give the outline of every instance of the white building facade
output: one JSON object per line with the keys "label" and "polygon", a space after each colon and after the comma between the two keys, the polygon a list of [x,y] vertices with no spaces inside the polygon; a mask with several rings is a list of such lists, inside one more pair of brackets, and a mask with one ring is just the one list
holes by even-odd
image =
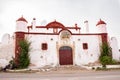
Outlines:
{"label": "white building facade", "polygon": [[[85,21],[86,26],[85,27],[86,33],[81,33],[81,28],[77,26],[77,24],[73,27],[64,26],[63,24],[57,21],[54,21],[49,23],[45,26],[36,26],[36,20],[34,17],[33,20],[32,25],[30,26],[27,25],[28,22],[27,21],[25,18],[21,17],[16,22],[16,30],[14,35],[13,44],[16,46],[13,46],[14,55],[16,60],[17,60],[19,53],[19,41],[23,39],[27,39],[30,43],[31,41],[31,49],[29,53],[30,55],[30,61],[31,65],[37,68],[43,67],[47,65],[52,66],[69,65],[76,65],[80,66],[81,65],[85,65],[90,63],[94,63],[99,61],[100,51],[100,47],[103,42],[108,42],[108,35],[106,27],[106,23],[103,21],[102,20],[98,21],[97,25],[96,25],[98,33],[89,33],[89,30],[88,21]],[[120,52],[118,51],[119,52],[114,54],[113,58],[117,60],[120,60]],[[111,46],[113,45],[114,47],[115,39],[113,42],[114,42]],[[119,49],[116,48],[116,49],[112,51],[116,52],[114,51]],[[111,42],[112,43],[112,40]],[[115,56],[116,55],[118,56]]]}

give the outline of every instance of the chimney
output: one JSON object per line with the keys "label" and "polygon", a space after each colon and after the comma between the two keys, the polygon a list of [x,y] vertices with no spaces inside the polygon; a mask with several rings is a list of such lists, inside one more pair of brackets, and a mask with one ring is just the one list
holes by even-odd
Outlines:
{"label": "chimney", "polygon": [[86,21],[84,21],[85,26],[84,30],[85,28],[85,33],[89,33],[89,27],[87,19]]}
{"label": "chimney", "polygon": [[75,27],[77,31],[78,28],[77,23],[75,23]]}
{"label": "chimney", "polygon": [[33,18],[32,24],[32,28],[35,29],[36,27],[36,18]]}

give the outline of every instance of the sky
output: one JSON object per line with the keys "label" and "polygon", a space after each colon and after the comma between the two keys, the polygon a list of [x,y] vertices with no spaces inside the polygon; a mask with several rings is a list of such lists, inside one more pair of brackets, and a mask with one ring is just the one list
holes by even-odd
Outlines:
{"label": "sky", "polygon": [[74,26],[75,23],[77,23],[79,27],[83,28],[84,26],[84,21],[87,20],[88,20],[89,24],[89,28],[91,33],[97,32],[96,31],[96,25],[99,20],[100,19],[101,19],[107,23],[106,27],[110,36],[117,36],[118,40],[119,43],[120,41],[120,0],[0,0],[0,41],[3,34],[8,33],[12,35],[14,33],[16,25],[16,20],[22,16],[28,21],[28,25],[32,25],[31,24],[33,18],[36,18],[37,25],[44,25],[55,20],[62,23],[63,25],[68,26]]}

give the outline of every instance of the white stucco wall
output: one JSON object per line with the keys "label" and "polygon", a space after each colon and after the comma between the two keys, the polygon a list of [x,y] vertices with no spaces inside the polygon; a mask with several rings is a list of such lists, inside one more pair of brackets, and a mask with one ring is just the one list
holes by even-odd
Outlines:
{"label": "white stucco wall", "polygon": [[21,21],[17,21],[16,24],[16,33],[17,31],[20,32],[18,31],[23,32],[28,32],[27,26],[27,22]]}
{"label": "white stucco wall", "polygon": [[1,60],[3,60],[7,62],[8,63],[10,62],[8,61],[12,60],[12,57],[15,57],[14,50],[14,48],[15,46],[13,37],[10,37],[9,34],[5,34],[2,39],[2,43],[0,44],[0,66],[3,66],[4,65],[4,68],[7,64],[3,64],[5,63],[2,61]]}
{"label": "white stucco wall", "polygon": [[106,24],[101,24],[96,26],[97,33],[107,33],[107,31]]}
{"label": "white stucco wall", "polygon": [[[75,50],[75,60],[76,64],[80,65],[84,65],[90,63],[94,63],[96,60],[97,62],[100,54],[100,49],[101,39],[100,41],[101,37],[97,35],[81,35],[79,36],[74,36],[74,39],[76,39]],[[86,50],[83,49],[83,43],[87,43],[88,45],[88,49]]]}
{"label": "white stucco wall", "polygon": [[[35,34],[27,36],[25,37],[29,38],[29,41],[32,42],[31,47],[30,58],[31,56],[31,64],[35,64],[37,67],[41,67],[46,65],[50,65],[53,66],[57,65],[58,61],[57,63],[57,54],[56,43],[57,39],[58,39],[56,35],[48,36],[50,35],[33,35]],[[48,49],[46,50],[42,50],[41,47],[42,42],[43,43],[47,43],[48,45]],[[54,40],[51,40],[52,39]]]}
{"label": "white stucco wall", "polygon": [[110,40],[110,45],[112,49],[112,55],[113,59],[118,60],[116,61],[120,61],[120,52],[119,51],[117,39],[114,37],[113,36]]}
{"label": "white stucco wall", "polygon": [[[70,46],[73,50],[73,62],[74,60],[73,64],[82,65],[88,64],[89,63],[93,63],[98,60],[100,53],[100,46],[99,48],[101,41],[101,37],[97,35],[72,35],[70,39],[66,41],[61,40],[60,35],[46,35],[40,34],[42,35],[36,34],[30,34],[25,36],[30,40],[28,41],[32,42],[31,47],[30,56],[31,60],[31,64],[37,65],[35,66],[38,67],[42,67],[46,65],[49,65],[54,66],[59,65],[59,48],[62,46]],[[48,48],[47,50],[43,50],[41,49],[41,45],[42,43],[46,43],[48,44]],[[88,44],[88,48],[87,50],[83,50],[83,43],[87,43]]]}
{"label": "white stucco wall", "polygon": [[[43,27],[43,26],[40,28],[36,28],[35,24],[33,24],[33,28],[31,29],[30,27],[30,34],[25,34],[25,36],[31,43],[31,47],[30,56],[31,64],[35,65],[36,68],[39,68],[48,65],[52,66],[56,66],[59,65],[59,51],[60,47],[64,46],[68,46],[72,48],[73,60],[73,65],[84,65],[98,61],[98,60],[100,53],[100,46],[102,42],[101,37],[100,35],[87,33],[82,34],[79,30],[74,29],[70,29],[68,30],[74,34],[75,35],[71,35],[69,39],[61,39],[61,32],[59,35],[51,34],[52,33],[53,33],[53,28],[49,28],[49,29]],[[9,34],[5,34],[2,39],[2,41],[0,45],[0,59],[1,61],[3,60],[10,61],[15,55],[14,50],[15,52],[15,41],[13,37],[9,37],[11,36]],[[117,42],[116,38],[112,38],[110,41],[110,45],[112,49],[112,53],[113,59],[118,60],[120,60],[120,53],[118,50]],[[28,32],[27,26],[27,22],[21,21],[17,21],[16,24],[16,32]],[[97,33],[107,33],[106,24],[101,24],[96,26],[97,29]],[[47,50],[43,50],[41,49],[41,45],[42,43],[46,43],[48,44],[48,48]],[[88,45],[88,49],[83,49],[83,43],[87,43]],[[63,29],[59,28],[58,27],[58,32],[59,32]],[[0,61],[0,63],[1,65],[2,63]],[[35,23],[35,21],[32,22]],[[88,27],[88,24],[87,25]],[[47,33],[49,34],[46,34]]]}
{"label": "white stucco wall", "polygon": [[[53,28],[47,28],[49,29],[45,28],[32,28],[32,30],[31,28],[29,32],[38,33],[53,33]],[[68,29],[73,33],[80,33],[80,30],[79,29],[75,30],[77,29]],[[61,30],[61,28],[56,29],[58,30],[59,33]]]}

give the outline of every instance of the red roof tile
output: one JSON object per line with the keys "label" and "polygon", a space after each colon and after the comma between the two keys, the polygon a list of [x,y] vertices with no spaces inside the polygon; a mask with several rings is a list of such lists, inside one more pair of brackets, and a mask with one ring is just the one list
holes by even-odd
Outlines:
{"label": "red roof tile", "polygon": [[26,19],[24,18],[22,17],[24,16],[20,17],[17,21],[24,21],[28,23]]}
{"label": "red roof tile", "polygon": [[65,28],[65,26],[59,22],[55,21],[51,22],[46,25],[46,28]]}
{"label": "red roof tile", "polygon": [[100,19],[101,20],[97,22],[99,23],[96,24],[96,26],[102,24],[107,24],[105,22]]}

